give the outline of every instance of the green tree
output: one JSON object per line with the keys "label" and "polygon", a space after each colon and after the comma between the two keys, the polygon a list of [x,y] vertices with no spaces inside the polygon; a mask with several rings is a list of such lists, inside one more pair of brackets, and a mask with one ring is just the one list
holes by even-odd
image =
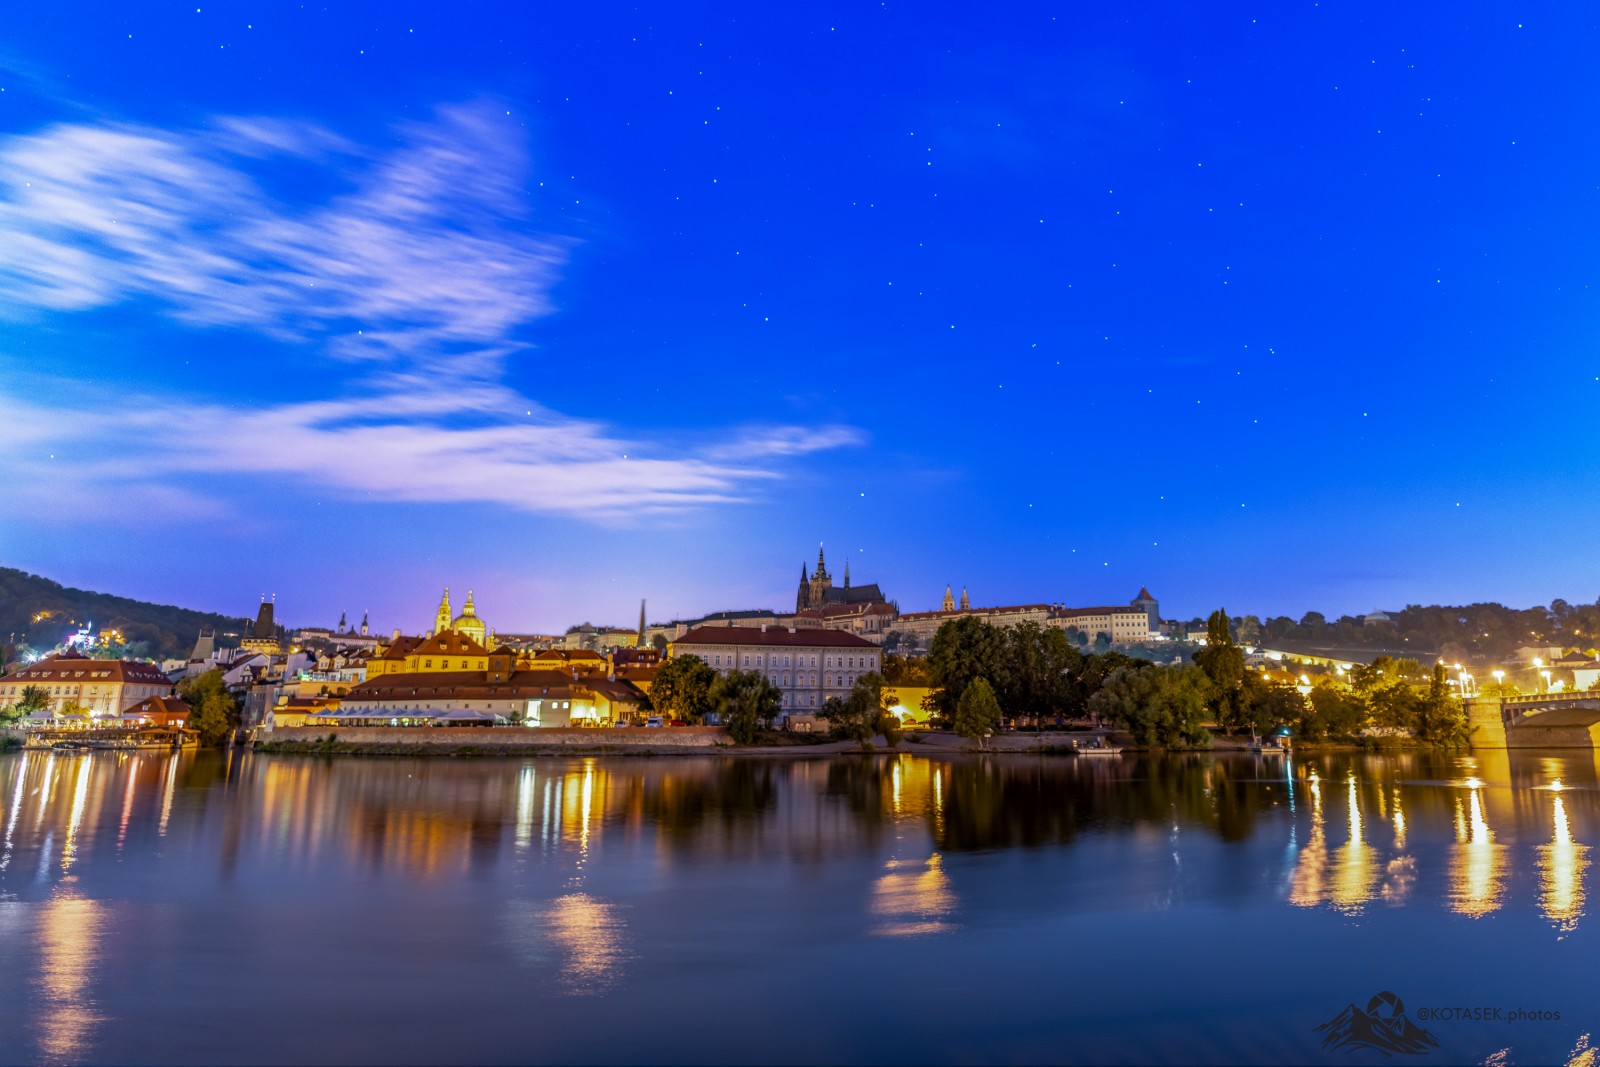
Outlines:
{"label": "green tree", "polygon": [[1268,734],[1284,726],[1290,726],[1299,722],[1305,710],[1305,697],[1295,688],[1290,686],[1263,684],[1255,674],[1247,672],[1241,694],[1242,725],[1258,734]]}
{"label": "green tree", "polygon": [[1418,728],[1424,696],[1422,683],[1425,672],[1414,659],[1380,656],[1369,664],[1356,666],[1351,672],[1352,691],[1363,706],[1368,724],[1379,728],[1414,732]]}
{"label": "green tree", "polygon": [[187,727],[198,731],[200,744],[217,746],[224,743],[239,725],[239,705],[224,686],[221,669],[214,669],[185,680],[178,685],[178,695],[188,703],[192,709],[185,723]]}
{"label": "green tree", "polygon": [[1463,702],[1453,697],[1449,691],[1444,663],[1436,663],[1428,688],[1419,705],[1415,732],[1419,739],[1434,744],[1462,748],[1469,742],[1471,730]]}
{"label": "green tree", "polygon": [[840,739],[853,741],[866,751],[872,748],[874,735],[879,731],[882,718],[889,717],[883,705],[883,679],[877,673],[867,673],[856,680],[848,697],[830,699],[823,710],[823,717],[830,722],[832,735]]}
{"label": "green tree", "polygon": [[986,679],[979,677],[972,680],[963,691],[957,705],[954,717],[954,730],[960,736],[977,740],[981,749],[986,746],[986,740],[1000,726],[1001,710],[992,687]]}
{"label": "green tree", "polygon": [[1075,703],[1072,676],[1083,668],[1084,655],[1074,648],[1061,631],[1027,622],[997,630],[995,637],[995,657],[990,670],[983,675],[991,681],[997,700],[1008,715],[1037,724],[1046,717],[1072,708]]}
{"label": "green tree", "polygon": [[1350,741],[1355,739],[1366,719],[1366,711],[1361,701],[1347,688],[1336,686],[1316,686],[1308,696],[1295,729],[1296,736],[1301,740],[1309,742],[1336,741]]}
{"label": "green tree", "polygon": [[1245,701],[1244,696],[1245,662],[1243,650],[1234,642],[1226,610],[1218,608],[1207,620],[1207,645],[1194,653],[1194,661],[1204,672],[1210,683],[1209,709],[1217,725],[1229,733],[1245,724]]}
{"label": "green tree", "polygon": [[748,744],[753,741],[758,726],[768,726],[781,710],[781,693],[762,673],[754,671],[733,671],[715,678],[709,692],[710,705],[728,726],[730,735],[737,743]]}
{"label": "green tree", "polygon": [[1136,667],[1122,667],[1113,672],[1089,702],[1090,709],[1099,716],[1128,730],[1138,744],[1147,747],[1204,747],[1210,744],[1210,735],[1204,724],[1210,685],[1203,671],[1192,667],[1166,667],[1144,665]]}
{"label": "green tree", "polygon": [[960,698],[969,684],[979,677],[988,678],[1000,671],[1003,655],[998,632],[982,619],[968,616],[944,623],[934,636],[928,658],[928,679],[934,691],[930,694],[936,715],[946,724],[953,722]]}
{"label": "green tree", "polygon": [[711,689],[719,673],[696,655],[683,655],[670,658],[661,665],[652,683],[649,695],[653,707],[660,713],[692,723],[700,723],[713,708]]}
{"label": "green tree", "polygon": [[887,652],[884,657],[882,674],[886,683],[895,685],[920,686],[928,685],[928,660],[924,657],[913,657]]}
{"label": "green tree", "polygon": [[29,685],[24,687],[17,705],[24,715],[37,711],[49,710],[53,705],[53,699],[49,691],[46,687],[35,685]]}

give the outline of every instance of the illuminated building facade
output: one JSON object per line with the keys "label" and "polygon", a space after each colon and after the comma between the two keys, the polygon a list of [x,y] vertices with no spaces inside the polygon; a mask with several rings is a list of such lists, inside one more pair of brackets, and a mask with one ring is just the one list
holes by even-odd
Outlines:
{"label": "illuminated building facade", "polygon": [[696,655],[723,675],[735,670],[760,672],[781,691],[783,712],[820,711],[829,697],[845,698],[861,675],[881,671],[882,651],[876,644],[854,634],[835,630],[813,630],[772,626],[756,628],[702,626],[692,630],[671,644],[670,655]]}
{"label": "illuminated building facade", "polygon": [[75,706],[86,709],[93,718],[113,717],[150,698],[169,696],[174,692],[174,684],[156,665],[128,660],[95,660],[69,650],[40,660],[0,679],[0,706],[14,705],[21,700],[24,689],[34,686],[43,688],[50,696],[53,712]]}

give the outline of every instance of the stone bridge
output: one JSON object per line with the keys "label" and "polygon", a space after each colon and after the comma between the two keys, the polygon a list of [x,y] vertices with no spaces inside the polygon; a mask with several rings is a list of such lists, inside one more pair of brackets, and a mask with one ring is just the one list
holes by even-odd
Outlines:
{"label": "stone bridge", "polygon": [[1505,699],[1488,697],[1470,698],[1465,703],[1470,723],[1475,727],[1471,743],[1474,748],[1600,748],[1600,691],[1527,696]]}

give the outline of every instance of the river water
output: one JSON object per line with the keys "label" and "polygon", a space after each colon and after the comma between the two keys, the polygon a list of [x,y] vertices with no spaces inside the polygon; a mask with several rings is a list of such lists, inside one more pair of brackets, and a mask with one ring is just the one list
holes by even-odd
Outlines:
{"label": "river water", "polygon": [[[1432,1043],[1403,1063],[1582,1063],[1600,1012],[1593,859],[1600,836],[1600,784],[1592,752],[1397,756],[901,757],[399,760],[214,754],[0,754],[0,1061],[24,1063],[986,1062],[1375,1063],[1382,1053],[1325,1047],[1321,1025],[1353,1006],[1393,1022],[1392,992]],[[1503,1017],[1459,1018],[1467,1006]]]}

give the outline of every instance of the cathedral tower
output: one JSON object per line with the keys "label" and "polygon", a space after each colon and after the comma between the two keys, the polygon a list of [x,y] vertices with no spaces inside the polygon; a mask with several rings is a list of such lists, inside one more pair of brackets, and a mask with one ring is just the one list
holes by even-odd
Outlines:
{"label": "cathedral tower", "polygon": [[832,580],[826,569],[823,549],[819,544],[819,553],[816,568],[810,578],[808,608],[821,609],[826,601],[826,594],[832,587]]}
{"label": "cathedral tower", "polygon": [[951,587],[948,583],[944,594],[941,606],[941,610],[946,611],[953,611],[955,607],[954,599],[952,593]]}
{"label": "cathedral tower", "polygon": [[436,635],[450,628],[452,616],[449,602],[448,587],[446,587],[436,614],[436,621],[433,633]]}

